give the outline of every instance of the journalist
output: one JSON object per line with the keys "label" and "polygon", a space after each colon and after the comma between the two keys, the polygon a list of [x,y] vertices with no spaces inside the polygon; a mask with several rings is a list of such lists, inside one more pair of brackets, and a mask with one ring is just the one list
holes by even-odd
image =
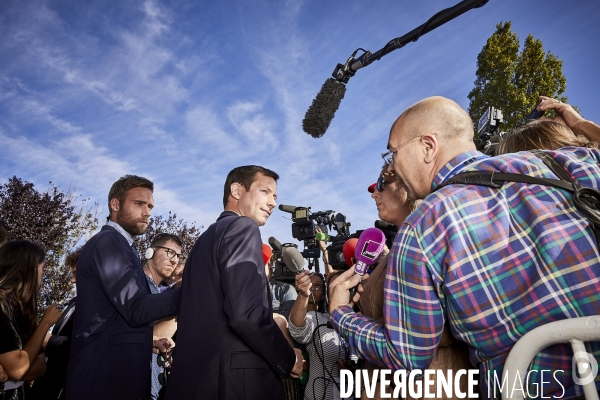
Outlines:
{"label": "journalist", "polygon": [[[598,247],[590,221],[575,207],[570,193],[553,187],[510,182],[498,187],[458,184],[442,185],[458,173],[469,171],[491,171],[554,177],[549,169],[532,154],[526,152],[489,157],[475,151],[472,122],[467,113],[451,100],[441,97],[431,97],[417,103],[402,113],[391,128],[386,155],[401,183],[406,188],[408,200],[424,200],[404,222],[395,239],[388,264],[389,272],[386,276],[385,322],[381,323],[353,311],[348,301],[348,290],[360,281],[351,269],[334,282],[330,307],[333,325],[348,342],[352,351],[371,362],[396,370],[424,369],[429,366],[441,339],[445,321],[449,322],[452,335],[469,345],[471,360],[480,370],[482,398],[494,396],[487,389],[488,372],[500,378],[508,353],[517,340],[532,329],[552,321],[600,314],[600,264]],[[534,394],[539,387],[544,396],[576,397],[582,395],[581,387],[573,383],[571,361],[573,353],[568,343],[547,347],[535,357],[531,365],[534,370],[550,369],[556,372],[555,379],[542,383],[541,373],[532,375],[527,390]],[[600,188],[600,150],[585,148],[570,148],[551,152],[552,156],[586,187]],[[600,357],[598,342],[591,342],[589,350],[595,358]]]}

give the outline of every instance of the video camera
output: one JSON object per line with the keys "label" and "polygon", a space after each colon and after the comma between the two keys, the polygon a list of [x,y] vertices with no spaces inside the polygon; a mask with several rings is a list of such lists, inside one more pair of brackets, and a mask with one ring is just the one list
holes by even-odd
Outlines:
{"label": "video camera", "polygon": [[271,245],[273,248],[274,261],[273,270],[273,277],[277,280],[290,283],[294,283],[295,272],[289,270],[284,262],[282,256],[284,250],[288,247],[298,247],[297,245],[292,243],[287,243],[281,244],[277,243],[279,244],[278,248],[272,244]]}
{"label": "video camera", "polygon": [[[495,146],[508,132],[497,132],[497,130],[504,121],[502,111],[496,107],[490,106],[479,120],[477,132],[480,140],[480,145],[477,146],[479,151],[481,151],[489,155],[493,155]],[[538,111],[537,108],[541,102],[540,100],[530,113],[524,118],[523,123],[527,123],[537,119],[543,116],[545,112]]]}
{"label": "video camera", "polygon": [[504,133],[500,132],[496,135],[495,133],[498,128],[504,121],[502,112],[500,109],[490,106],[479,120],[478,125],[477,133],[479,137],[481,145],[477,149],[487,154],[492,150],[492,136],[498,136],[497,140],[493,141],[498,144]]}
{"label": "video camera", "polygon": [[[346,221],[346,217],[342,214],[331,210],[312,212],[310,207],[299,207],[288,205],[280,205],[278,209],[292,214],[292,236],[296,239],[304,242],[304,249],[301,253],[303,257],[307,259],[309,269],[315,268],[315,272],[319,272],[319,264],[318,260],[321,254],[321,250],[316,241],[333,242],[326,249],[330,265],[334,268],[339,265],[345,265],[342,249],[345,241],[350,237],[349,228],[351,224]],[[331,237],[328,233],[331,229],[336,232],[336,236]]]}

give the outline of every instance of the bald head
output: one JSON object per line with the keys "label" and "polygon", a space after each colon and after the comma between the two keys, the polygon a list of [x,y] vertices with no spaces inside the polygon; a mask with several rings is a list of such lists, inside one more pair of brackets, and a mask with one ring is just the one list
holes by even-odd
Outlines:
{"label": "bald head", "polygon": [[451,143],[458,145],[461,143],[470,144],[474,150],[473,137],[474,134],[472,121],[467,112],[460,107],[457,103],[449,99],[439,96],[433,96],[420,101],[410,107],[397,119],[392,128],[392,132],[401,121],[404,132],[403,138],[408,140],[421,135],[429,133],[436,133],[440,141]]}
{"label": "bald head", "polygon": [[455,101],[439,96],[435,96],[423,100],[413,105],[403,112],[392,126],[388,143],[388,147],[394,154],[393,168],[400,180],[405,183],[410,200],[422,199],[430,192],[433,179],[439,170],[452,159],[462,153],[476,149],[473,139],[474,132],[472,122],[469,116]]}

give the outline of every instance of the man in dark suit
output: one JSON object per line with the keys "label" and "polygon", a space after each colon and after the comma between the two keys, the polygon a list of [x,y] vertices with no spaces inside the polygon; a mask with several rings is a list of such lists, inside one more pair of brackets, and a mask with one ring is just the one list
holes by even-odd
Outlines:
{"label": "man in dark suit", "polygon": [[302,354],[290,346],[273,319],[271,300],[265,275],[259,226],[264,225],[276,204],[276,172],[257,166],[245,166],[233,169],[228,175],[224,190],[224,211],[196,242],[186,263],[181,308],[178,319],[177,345],[173,355],[173,364],[167,387],[166,398],[171,400],[200,399],[261,399],[283,399],[284,395],[280,377],[297,376],[302,373]]}
{"label": "man in dark suit", "polygon": [[85,244],[77,264],[77,289],[78,295],[68,372],[66,400],[95,399],[144,399],[150,397],[151,359],[153,342],[152,321],[177,314],[181,297],[180,289],[151,295],[140,261],[139,255],[133,244],[133,236],[146,232],[153,204],[153,182],[141,177],[126,175],[113,184],[108,196],[110,213],[110,220],[101,230]]}

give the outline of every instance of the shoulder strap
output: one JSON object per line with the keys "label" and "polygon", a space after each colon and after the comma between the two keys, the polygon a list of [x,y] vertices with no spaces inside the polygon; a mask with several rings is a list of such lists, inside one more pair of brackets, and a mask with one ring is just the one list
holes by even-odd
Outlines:
{"label": "shoulder strap", "polygon": [[555,179],[545,178],[538,178],[523,174],[490,172],[482,171],[461,172],[437,187],[434,191],[451,184],[463,184],[485,186],[496,188],[500,188],[506,182],[517,182],[550,186],[566,190],[574,193],[576,189],[577,184]]}
{"label": "shoulder strap", "polygon": [[542,160],[547,167],[555,173],[560,179],[542,178],[533,177],[525,174],[503,173],[480,171],[463,172],[456,175],[447,181],[437,187],[434,191],[451,184],[462,184],[486,186],[495,188],[499,188],[506,182],[515,182],[544,185],[566,190],[573,193],[573,199],[575,207],[592,223],[598,246],[600,250],[600,191],[596,189],[585,187],[575,181],[564,167],[559,163],[549,154],[540,150],[533,150],[532,153]]}

